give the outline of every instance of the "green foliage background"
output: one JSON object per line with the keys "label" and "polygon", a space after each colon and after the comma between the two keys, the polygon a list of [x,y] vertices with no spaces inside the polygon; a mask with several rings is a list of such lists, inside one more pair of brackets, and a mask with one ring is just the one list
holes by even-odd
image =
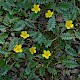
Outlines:
{"label": "green foliage background", "polygon": [[[0,80],[17,80],[15,79],[24,80],[48,80],[57,80],[61,79],[61,76],[66,77],[66,75],[69,76],[70,76],[69,72],[70,70],[79,69],[80,65],[80,4],[80,0],[37,0],[0,0]],[[22,53],[18,53],[16,54],[13,50],[14,46],[18,43],[23,45],[23,51]],[[73,29],[67,30],[65,27],[65,21],[67,20],[72,20],[74,25],[75,25]],[[41,55],[42,54],[44,49],[52,51],[51,52],[51,56],[48,60],[44,59]],[[41,11],[40,12],[36,14],[34,12],[30,11],[34,4],[39,4],[41,9]],[[49,19],[46,19],[45,17],[45,13],[48,9],[54,11],[54,12],[53,16]],[[22,31],[28,31],[28,32],[30,35],[30,37],[24,40],[24,39],[20,37],[21,30]],[[29,48],[32,46],[36,46],[37,48],[37,53],[33,55],[29,52]],[[77,74],[76,79],[74,80],[80,80],[80,70]],[[65,75],[64,75],[60,74],[61,71],[62,73],[64,69],[65,71]]]}

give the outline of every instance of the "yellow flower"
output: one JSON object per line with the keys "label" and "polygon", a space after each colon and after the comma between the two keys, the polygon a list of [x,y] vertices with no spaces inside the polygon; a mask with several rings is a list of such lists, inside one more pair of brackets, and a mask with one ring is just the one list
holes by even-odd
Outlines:
{"label": "yellow flower", "polygon": [[45,14],[45,17],[48,18],[52,17],[53,13],[53,11],[52,13],[49,9]]}
{"label": "yellow flower", "polygon": [[36,47],[31,47],[30,50],[31,54],[37,53],[36,52]]}
{"label": "yellow flower", "polygon": [[20,35],[22,37],[25,39],[30,36],[29,35],[28,33],[27,35],[27,31],[22,31]]}
{"label": "yellow flower", "polygon": [[22,52],[22,45],[20,44],[18,45],[17,43],[14,48],[14,51],[17,53]]}
{"label": "yellow flower", "polygon": [[50,55],[51,57],[51,54],[49,50],[46,51],[45,49],[43,52],[44,54],[41,55],[47,59],[49,58]]}
{"label": "yellow flower", "polygon": [[72,24],[72,20],[67,20],[65,24],[65,27],[68,29],[70,29],[74,27],[74,24]]}
{"label": "yellow flower", "polygon": [[35,13],[39,13],[37,12],[40,11],[39,5],[34,4],[34,6],[31,10],[35,12]]}

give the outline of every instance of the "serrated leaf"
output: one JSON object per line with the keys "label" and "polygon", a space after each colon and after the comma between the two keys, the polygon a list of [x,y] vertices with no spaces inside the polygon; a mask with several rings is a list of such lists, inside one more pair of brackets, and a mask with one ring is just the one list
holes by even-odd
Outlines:
{"label": "serrated leaf", "polygon": [[74,20],[76,19],[77,15],[76,16],[77,10],[75,6],[72,10],[71,16],[71,20],[75,21]]}
{"label": "serrated leaf", "polygon": [[37,64],[38,66],[38,63],[33,61],[31,62],[30,63],[29,67],[32,68],[34,68]]}
{"label": "serrated leaf", "polygon": [[48,72],[53,74],[56,75],[57,75],[57,70],[55,68],[49,67],[48,68]]}
{"label": "serrated leaf", "polygon": [[26,19],[25,22],[25,24],[29,27],[34,29],[35,27],[34,23],[32,22],[28,19]]}
{"label": "serrated leaf", "polygon": [[3,33],[1,33],[0,36],[2,39],[6,39],[8,36],[9,35],[5,32]]}
{"label": "serrated leaf", "polygon": [[8,72],[8,70],[6,68],[5,70],[2,74],[2,76],[5,76]]}
{"label": "serrated leaf", "polygon": [[[40,44],[44,43],[44,42],[46,39],[40,31],[36,32],[32,31],[29,32],[30,36],[34,39],[33,40],[38,42],[38,44]],[[34,34],[33,35],[33,33],[34,33]]]}
{"label": "serrated leaf", "polygon": [[65,21],[70,20],[71,19],[71,15],[70,12],[66,11],[62,11],[63,17]]}
{"label": "serrated leaf", "polygon": [[57,4],[57,7],[65,9],[67,9],[71,7],[70,4],[71,3],[61,2]]}
{"label": "serrated leaf", "polygon": [[70,40],[76,38],[73,36],[69,33],[63,33],[60,37],[64,40]]}
{"label": "serrated leaf", "polygon": [[45,4],[51,2],[53,2],[53,0],[33,0],[33,1],[36,5],[37,3],[40,4]]}
{"label": "serrated leaf", "polygon": [[50,31],[51,30],[52,32],[55,27],[55,16],[51,17],[53,18],[50,18],[47,24],[47,30]]}
{"label": "serrated leaf", "polygon": [[6,30],[6,26],[2,25],[0,25],[0,30],[3,31],[1,30]]}
{"label": "serrated leaf", "polygon": [[17,61],[15,64],[15,67],[20,68],[20,65]]}
{"label": "serrated leaf", "polygon": [[18,31],[22,30],[26,27],[25,22],[21,20],[22,21],[19,21],[13,25],[15,26],[13,27],[14,31]]}
{"label": "serrated leaf", "polygon": [[40,12],[36,14],[36,13],[33,12],[29,14],[29,18],[34,20],[38,18],[39,17],[41,13]]}
{"label": "serrated leaf", "polygon": [[63,60],[63,64],[68,68],[74,68],[79,66],[77,62],[72,60]]}
{"label": "serrated leaf", "polygon": [[1,37],[0,42],[1,45],[2,43],[3,45],[4,41]]}
{"label": "serrated leaf", "polygon": [[80,32],[75,31],[75,34],[76,38],[80,39]]}
{"label": "serrated leaf", "polygon": [[69,44],[66,44],[65,49],[66,53],[72,56],[78,56],[78,55],[74,49],[72,48],[71,47]]}
{"label": "serrated leaf", "polygon": [[17,17],[13,17],[10,21],[10,23],[14,23],[19,21],[21,19]]}
{"label": "serrated leaf", "polygon": [[31,72],[31,70],[28,66],[25,70],[25,72],[28,76]]}
{"label": "serrated leaf", "polygon": [[3,6],[4,2],[3,0],[0,0],[0,6]]}
{"label": "serrated leaf", "polygon": [[42,66],[39,70],[41,76],[45,75],[45,68],[43,67]]}
{"label": "serrated leaf", "polygon": [[28,80],[33,80],[35,76],[35,75],[36,74],[32,73],[28,76]]}
{"label": "serrated leaf", "polygon": [[44,43],[45,47],[47,47],[47,48],[51,46],[52,42],[52,40],[46,40]]}
{"label": "serrated leaf", "polygon": [[15,39],[12,39],[9,45],[9,52],[11,49],[12,51],[14,47],[17,43],[18,45],[18,38],[13,38]]}
{"label": "serrated leaf", "polygon": [[31,9],[32,5],[32,0],[23,0],[22,5],[21,5],[24,9],[25,11],[29,9]]}
{"label": "serrated leaf", "polygon": [[1,48],[0,49],[0,54],[5,54],[10,53],[8,51],[4,50]]}

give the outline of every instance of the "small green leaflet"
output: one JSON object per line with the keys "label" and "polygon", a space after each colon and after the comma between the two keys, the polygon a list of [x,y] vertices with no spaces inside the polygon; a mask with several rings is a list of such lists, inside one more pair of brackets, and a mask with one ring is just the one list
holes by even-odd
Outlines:
{"label": "small green leaflet", "polygon": [[63,60],[63,64],[68,68],[74,68],[79,66],[77,62],[72,60]]}
{"label": "small green leaflet", "polygon": [[65,49],[66,53],[72,56],[78,56],[78,55],[74,49],[72,48],[71,47],[69,44],[66,44]]}
{"label": "small green leaflet", "polygon": [[75,34],[76,38],[80,39],[80,32],[76,31],[75,30]]}
{"label": "small green leaflet", "polygon": [[17,21],[19,22],[15,23],[13,30],[14,28],[14,31],[18,31],[22,30],[26,27],[25,22],[21,20],[22,21]]}
{"label": "small green leaflet", "polygon": [[6,26],[2,25],[0,25],[0,30],[3,31],[1,30],[6,30]]}
{"label": "small green leaflet", "polygon": [[60,37],[64,40],[70,40],[76,38],[73,36],[69,33],[63,33]]}
{"label": "small green leaflet", "polygon": [[56,24],[55,20],[55,16],[51,17],[53,18],[50,18],[47,24],[47,30],[49,31],[53,31],[53,28],[55,28],[55,22]]}

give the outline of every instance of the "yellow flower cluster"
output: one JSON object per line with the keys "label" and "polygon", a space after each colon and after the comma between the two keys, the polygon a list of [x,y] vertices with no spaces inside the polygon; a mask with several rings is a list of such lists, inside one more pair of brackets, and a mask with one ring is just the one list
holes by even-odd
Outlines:
{"label": "yellow flower cluster", "polygon": [[[17,53],[24,51],[22,49],[22,45],[20,44],[18,45],[17,43],[14,48],[14,51]],[[22,37],[25,39],[29,37],[29,34],[27,34],[27,31],[22,31],[20,35]]]}
{"label": "yellow flower cluster", "polygon": [[[65,27],[68,29],[70,29],[74,27],[74,24],[72,24],[72,20],[68,20],[67,22],[66,20]],[[36,13],[40,12],[41,8],[40,10],[39,5],[34,4],[33,8],[31,10],[35,12]],[[53,16],[53,12],[52,12],[49,10],[48,9],[46,13],[45,14],[46,19],[47,18],[51,18]]]}
{"label": "yellow flower cluster", "polygon": [[[49,50],[45,51],[47,50],[44,50],[42,56],[46,58],[46,59],[50,58],[48,57],[52,55],[51,54]],[[36,47],[31,47],[30,50],[31,54],[37,53],[36,52]]]}
{"label": "yellow flower cluster", "polygon": [[[68,29],[70,29],[74,27],[74,24],[72,24],[72,20],[67,20],[65,24],[65,27]],[[17,43],[14,48],[14,51],[17,53],[24,51],[22,49],[22,45],[20,44],[18,45]],[[42,56],[43,57],[47,59],[49,59],[49,58],[51,55],[50,51],[48,50],[44,50]],[[35,12],[36,13],[40,12],[41,8],[40,10],[39,5],[34,4],[34,6],[31,10]],[[28,35],[27,31],[22,31],[20,35],[20,37],[24,38],[25,39],[29,37],[29,33]],[[49,10],[48,9],[46,13],[45,14],[46,19],[47,18],[51,18],[53,16],[53,12],[52,12]],[[32,54],[36,53],[36,47],[31,47],[29,50],[31,53]]]}
{"label": "yellow flower cluster", "polygon": [[[20,44],[18,45],[17,43],[14,48],[14,51],[17,53],[24,51],[22,49],[22,45]],[[44,50],[42,56],[46,58],[46,59],[50,58],[48,57],[52,55],[51,54],[49,50],[45,51],[47,50]],[[30,50],[31,54],[37,53],[36,52],[36,47],[31,47]]]}
{"label": "yellow flower cluster", "polygon": [[[34,4],[33,8],[31,10],[35,12],[36,13],[40,12],[41,8],[40,10],[39,5]],[[53,15],[53,11],[52,13],[49,9],[45,14],[45,17],[48,18],[52,17]]]}

